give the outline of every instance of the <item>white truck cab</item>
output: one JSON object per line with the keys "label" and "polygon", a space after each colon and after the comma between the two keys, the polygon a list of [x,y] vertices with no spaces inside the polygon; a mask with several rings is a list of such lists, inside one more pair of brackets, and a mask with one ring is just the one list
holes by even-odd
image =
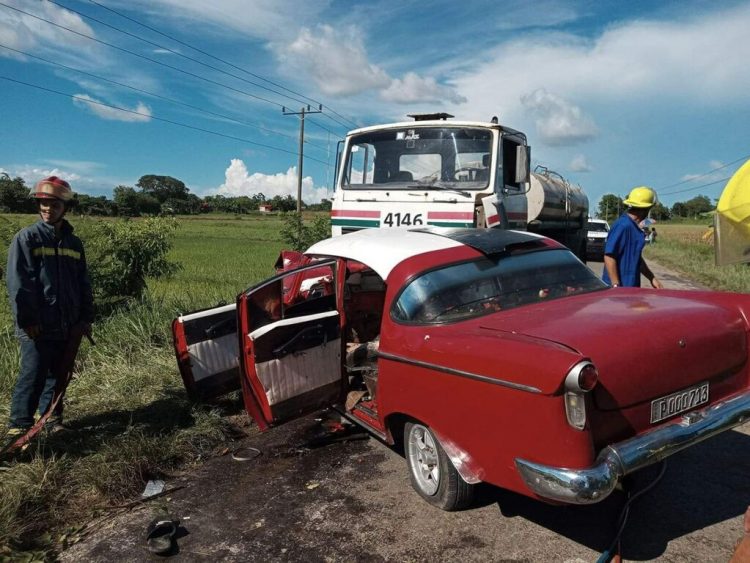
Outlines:
{"label": "white truck cab", "polygon": [[589,201],[579,188],[573,187],[553,172],[530,173],[530,152],[525,134],[499,124],[494,117],[490,122],[450,121],[451,114],[413,114],[414,121],[366,127],[349,132],[337,157],[338,164],[332,210],[332,232],[334,236],[365,228],[390,228],[419,226],[492,227],[535,231],[557,238],[585,259],[585,226]]}

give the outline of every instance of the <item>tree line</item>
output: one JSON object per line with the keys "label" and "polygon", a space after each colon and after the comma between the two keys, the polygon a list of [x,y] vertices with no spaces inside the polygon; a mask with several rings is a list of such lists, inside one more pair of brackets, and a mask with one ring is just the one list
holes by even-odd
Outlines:
{"label": "tree line", "polygon": [[[650,215],[653,219],[660,221],[667,220],[674,218],[691,218],[696,219],[715,209],[716,204],[711,202],[710,197],[703,195],[698,195],[687,201],[683,202],[677,202],[670,208],[659,202],[652,208]],[[625,210],[626,206],[623,201],[619,196],[612,194],[607,194],[603,196],[598,205],[597,216],[608,221],[614,221]]]}
{"label": "tree line", "polygon": [[[215,212],[241,214],[249,213],[258,211],[261,205],[270,205],[273,211],[286,212],[297,211],[297,200],[290,195],[267,198],[261,193],[250,196],[229,197],[221,195],[206,196],[202,198],[192,193],[182,181],[171,176],[151,175],[144,175],[138,181],[135,187],[119,185],[114,188],[112,199],[102,196],[92,196],[79,193],[75,195],[73,213],[85,215],[112,216],[125,216],[129,217],[163,215],[186,215]],[[0,177],[0,212],[19,213],[32,213],[36,211],[35,201],[29,197],[30,188],[21,177],[10,178],[8,174],[2,173]],[[307,205],[302,201],[302,207],[311,210],[331,210],[331,201],[325,199],[320,203]]]}

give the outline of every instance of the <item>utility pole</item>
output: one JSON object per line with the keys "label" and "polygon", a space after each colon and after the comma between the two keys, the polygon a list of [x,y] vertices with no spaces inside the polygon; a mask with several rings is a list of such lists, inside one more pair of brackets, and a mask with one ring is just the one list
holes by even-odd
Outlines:
{"label": "utility pole", "polygon": [[297,201],[297,213],[301,215],[301,205],[303,169],[304,135],[305,115],[312,113],[322,113],[322,104],[320,104],[317,110],[312,110],[310,105],[303,106],[299,112],[295,112],[287,111],[287,107],[282,107],[282,111],[283,115],[300,115],[300,120],[299,148],[298,161]]}

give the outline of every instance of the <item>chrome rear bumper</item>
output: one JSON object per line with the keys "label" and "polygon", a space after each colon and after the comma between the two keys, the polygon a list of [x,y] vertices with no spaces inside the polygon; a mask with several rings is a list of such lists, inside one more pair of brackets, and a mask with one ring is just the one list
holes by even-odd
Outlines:
{"label": "chrome rear bumper", "polygon": [[537,495],[556,501],[573,504],[592,504],[605,499],[614,489],[619,479],[628,474],[664,459],[677,452],[750,420],[750,391],[744,391],[714,405],[688,413],[673,422],[627,440],[609,446],[600,453],[594,466],[582,469],[570,469],[548,466],[517,458],[516,465],[527,486]]}

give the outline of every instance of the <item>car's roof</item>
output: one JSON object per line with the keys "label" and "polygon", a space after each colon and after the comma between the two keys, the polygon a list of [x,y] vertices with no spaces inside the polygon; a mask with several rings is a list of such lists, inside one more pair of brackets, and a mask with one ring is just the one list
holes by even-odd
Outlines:
{"label": "car's roof", "polygon": [[366,229],[320,241],[309,248],[304,254],[342,257],[358,261],[370,267],[384,280],[397,265],[410,257],[429,252],[464,246],[468,246],[487,254],[501,251],[508,245],[543,238],[538,235],[526,232],[494,229],[462,229],[432,227],[415,229]]}

